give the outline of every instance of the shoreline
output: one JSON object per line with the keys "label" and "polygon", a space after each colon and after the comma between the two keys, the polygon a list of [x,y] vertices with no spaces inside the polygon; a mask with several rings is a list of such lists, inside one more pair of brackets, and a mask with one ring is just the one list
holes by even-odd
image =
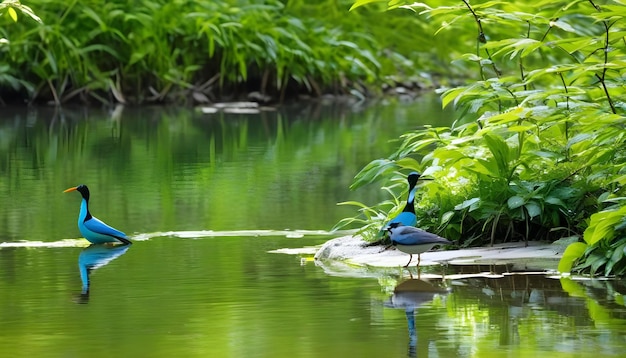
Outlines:
{"label": "shoreline", "polygon": [[[512,270],[555,272],[563,252],[569,242],[559,242],[549,243],[534,241],[529,241],[527,247],[525,242],[517,242],[497,244],[492,247],[481,247],[431,251],[421,254],[421,260],[420,267],[438,265],[510,265]],[[299,249],[281,250],[274,251],[280,253],[313,255],[316,263],[334,262],[357,268],[369,267],[384,268],[395,268],[405,266],[410,256],[393,248],[386,249],[380,246],[364,246],[368,243],[358,236],[348,235],[332,239],[317,247],[311,247]],[[417,263],[417,255],[413,255],[409,268],[414,268]]]}

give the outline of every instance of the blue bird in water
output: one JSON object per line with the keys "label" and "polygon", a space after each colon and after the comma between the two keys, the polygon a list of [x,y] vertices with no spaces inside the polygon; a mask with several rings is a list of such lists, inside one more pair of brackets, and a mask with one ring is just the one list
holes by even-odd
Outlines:
{"label": "blue bird in water", "polygon": [[[415,196],[417,189],[416,185],[418,181],[421,177],[420,173],[414,171],[414,172],[409,173],[407,179],[409,187],[407,202],[402,212],[385,224],[378,235],[380,236],[384,235],[386,230],[388,229],[390,225],[397,223],[401,224],[405,226],[416,226],[417,221],[414,204]],[[422,180],[429,180],[431,179],[426,179],[422,178]]]}
{"label": "blue bird in water", "polygon": [[403,267],[408,267],[412,259],[413,254],[418,254],[418,261],[416,266],[419,267],[420,261],[420,254],[429,250],[438,245],[447,245],[452,244],[452,242],[439,236],[415,227],[404,226],[400,223],[392,223],[387,229],[390,234],[391,244],[401,251],[409,254],[410,258],[408,263]]}
{"label": "blue bird in water", "polygon": [[110,243],[116,243],[131,244],[132,242],[127,238],[126,234],[106,224],[89,213],[88,204],[90,195],[88,187],[85,185],[80,185],[65,190],[64,193],[74,191],[78,191],[82,196],[82,200],[78,220],[78,226],[79,230],[85,239],[95,244]]}

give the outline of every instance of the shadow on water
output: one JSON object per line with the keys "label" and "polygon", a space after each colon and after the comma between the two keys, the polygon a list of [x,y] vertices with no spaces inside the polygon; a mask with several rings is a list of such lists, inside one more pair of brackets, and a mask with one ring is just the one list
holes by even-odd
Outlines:
{"label": "shadow on water", "polygon": [[132,244],[120,245],[96,244],[92,244],[81,251],[78,257],[78,264],[82,286],[80,295],[76,298],[76,302],[83,304],[88,303],[90,295],[90,288],[91,286],[90,275],[93,270],[100,268],[108,264],[112,261],[126,253]]}

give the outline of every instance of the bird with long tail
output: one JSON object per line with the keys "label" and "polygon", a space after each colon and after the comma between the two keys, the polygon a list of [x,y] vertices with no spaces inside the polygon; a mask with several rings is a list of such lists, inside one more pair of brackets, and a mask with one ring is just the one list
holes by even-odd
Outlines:
{"label": "bird with long tail", "polygon": [[415,227],[404,226],[400,223],[392,223],[387,229],[390,234],[391,244],[399,250],[410,255],[409,262],[403,267],[408,267],[412,260],[412,254],[418,254],[418,261],[416,267],[419,267],[421,259],[420,254],[430,250],[437,245],[450,245],[452,242],[435,234],[426,231]]}
{"label": "bird with long tail", "polygon": [[85,185],[79,185],[79,186],[68,188],[64,192],[78,191],[82,196],[82,200],[78,220],[78,226],[79,230],[85,239],[95,244],[112,243],[116,243],[131,244],[132,242],[127,238],[126,234],[110,226],[93,216],[89,211],[88,206],[90,195],[89,188]]}

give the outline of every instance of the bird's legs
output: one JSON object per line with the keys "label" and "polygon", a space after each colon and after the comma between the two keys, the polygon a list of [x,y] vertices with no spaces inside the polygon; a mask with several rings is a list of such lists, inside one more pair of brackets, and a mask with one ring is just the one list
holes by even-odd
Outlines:
{"label": "bird's legs", "polygon": [[404,266],[402,267],[408,268],[409,265],[412,259],[412,254],[409,254],[410,256],[409,262]]}
{"label": "bird's legs", "polygon": [[419,264],[420,266],[421,257],[419,253],[418,254],[418,262],[416,266],[418,277],[419,280],[421,275],[421,270]]}

